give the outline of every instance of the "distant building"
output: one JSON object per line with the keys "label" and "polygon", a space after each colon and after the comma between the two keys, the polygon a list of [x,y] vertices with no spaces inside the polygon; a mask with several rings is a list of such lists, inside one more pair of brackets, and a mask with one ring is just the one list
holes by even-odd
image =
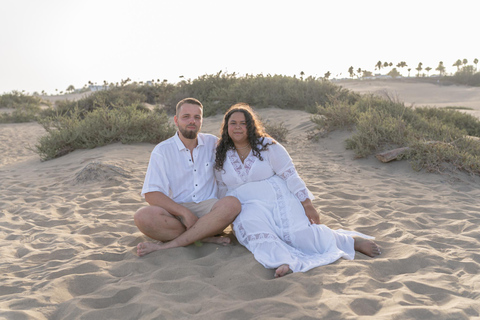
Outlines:
{"label": "distant building", "polygon": [[102,85],[89,85],[90,92],[91,91],[98,91],[107,90],[108,88],[108,86]]}

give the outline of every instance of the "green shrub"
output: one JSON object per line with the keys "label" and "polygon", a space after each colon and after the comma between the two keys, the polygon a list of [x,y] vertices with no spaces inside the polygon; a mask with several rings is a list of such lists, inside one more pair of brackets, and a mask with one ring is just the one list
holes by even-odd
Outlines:
{"label": "green shrub", "polygon": [[480,175],[480,142],[464,138],[462,138],[452,144],[442,143],[433,143],[429,144],[421,143],[417,143],[404,154],[403,158],[408,159],[415,170],[424,170],[428,172],[441,173],[441,172],[459,170],[466,172],[472,175]]}
{"label": "green shrub", "polygon": [[268,134],[276,140],[280,142],[286,142],[289,131],[286,127],[283,122],[282,122],[278,124],[272,124],[268,121],[267,120],[264,124],[265,130]]}
{"label": "green shrub", "polygon": [[67,100],[57,101],[55,109],[47,110],[43,112],[41,116],[44,117],[54,116],[58,114],[61,115],[70,115],[75,111],[81,118],[89,112],[96,110],[96,109],[105,107],[110,109],[118,107],[122,107],[147,101],[145,94],[138,92],[135,85],[128,85],[130,86],[118,87],[113,87],[106,90],[97,91],[84,98],[80,99],[77,101],[71,101]]}
{"label": "green shrub", "polygon": [[359,96],[328,81],[320,80],[310,77],[304,80],[282,75],[248,75],[238,78],[236,74],[224,74],[220,72],[214,75],[205,75],[192,81],[183,81],[178,84],[177,88],[165,102],[169,112],[173,113],[177,102],[186,97],[194,97],[200,100],[204,106],[204,115],[207,116],[223,113],[232,105],[239,102],[245,102],[257,108],[271,107],[272,106],[284,109],[293,109],[310,111],[315,110],[317,105],[324,105],[336,100],[345,100],[351,103],[355,102]]}
{"label": "green shrub", "polygon": [[87,113],[83,113],[77,107],[68,115],[59,115],[55,117],[44,118],[39,121],[48,133],[41,137],[34,150],[39,154],[42,160],[52,159],[61,156],[77,149],[87,149],[118,142],[127,143],[142,142],[157,143],[173,135],[175,131],[165,112],[148,112],[135,105],[131,105],[112,109],[104,106]]}
{"label": "green shrub", "polygon": [[11,93],[7,93],[2,95],[0,95],[0,108],[14,108],[14,109],[20,106],[29,105],[40,105],[41,99],[37,97],[23,94],[23,93],[16,91],[12,91]]}
{"label": "green shrub", "polygon": [[24,103],[16,106],[14,110],[10,113],[0,113],[0,123],[18,123],[36,121],[37,117],[41,110],[39,106],[35,104]]}
{"label": "green shrub", "polygon": [[480,127],[479,120],[475,117],[469,114],[463,113],[453,109],[444,109],[428,107],[423,107],[421,108],[416,108],[415,112],[420,115],[424,118],[428,120],[437,119],[446,124],[450,124],[458,128],[464,129],[468,135],[480,137]]}
{"label": "green shrub", "polygon": [[311,118],[317,125],[317,129],[329,131],[341,127],[349,126],[354,127],[355,131],[351,138],[346,140],[346,148],[354,151],[357,157],[366,157],[376,152],[401,147],[409,147],[409,151],[401,157],[410,161],[414,169],[424,169],[430,172],[438,172],[450,169],[461,170],[473,174],[480,174],[480,141],[466,137],[466,135],[480,137],[480,121],[473,116],[454,110],[427,108],[408,108],[402,103],[366,95],[351,105],[344,101],[318,108],[318,113]]}
{"label": "green shrub", "polygon": [[317,114],[311,116],[311,120],[319,126],[324,127],[327,131],[331,131],[340,128],[346,128],[350,127],[356,123],[356,119],[357,115],[356,106],[345,101],[341,101],[336,103],[331,104],[327,104],[326,106],[317,105]]}

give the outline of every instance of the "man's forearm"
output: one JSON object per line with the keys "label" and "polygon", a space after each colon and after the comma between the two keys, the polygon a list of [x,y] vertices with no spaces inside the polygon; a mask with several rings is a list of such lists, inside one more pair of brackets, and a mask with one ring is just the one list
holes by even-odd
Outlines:
{"label": "man's forearm", "polygon": [[183,217],[187,209],[183,206],[177,203],[163,193],[161,192],[150,192],[145,194],[145,199],[149,205],[154,206],[158,206],[164,209],[169,213],[175,216]]}

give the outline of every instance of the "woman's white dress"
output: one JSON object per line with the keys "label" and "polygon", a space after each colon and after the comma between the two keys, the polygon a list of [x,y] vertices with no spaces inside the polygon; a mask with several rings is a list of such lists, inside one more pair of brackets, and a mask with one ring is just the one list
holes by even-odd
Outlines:
{"label": "woman's white dress", "polygon": [[[235,150],[228,150],[223,170],[215,173],[218,181],[221,193],[237,197],[242,205],[242,210],[233,223],[233,229],[239,242],[254,254],[255,259],[267,268],[275,268],[287,263],[293,272],[304,272],[318,266],[329,264],[341,258],[352,260],[355,254],[353,235],[369,236],[354,232],[341,230],[332,230],[324,225],[311,224],[306,216],[301,202],[313,196],[297,173],[288,152],[279,144],[268,145],[268,150],[260,152],[264,161],[261,161],[250,152],[243,164]],[[265,138],[266,143],[271,139]]]}

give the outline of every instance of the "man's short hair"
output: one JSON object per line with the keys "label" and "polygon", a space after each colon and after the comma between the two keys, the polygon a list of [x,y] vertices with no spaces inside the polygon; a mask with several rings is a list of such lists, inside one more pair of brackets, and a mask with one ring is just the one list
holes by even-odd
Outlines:
{"label": "man's short hair", "polygon": [[178,115],[181,108],[183,104],[191,104],[200,106],[203,112],[203,106],[200,101],[194,98],[185,98],[178,102],[176,106],[176,114]]}

